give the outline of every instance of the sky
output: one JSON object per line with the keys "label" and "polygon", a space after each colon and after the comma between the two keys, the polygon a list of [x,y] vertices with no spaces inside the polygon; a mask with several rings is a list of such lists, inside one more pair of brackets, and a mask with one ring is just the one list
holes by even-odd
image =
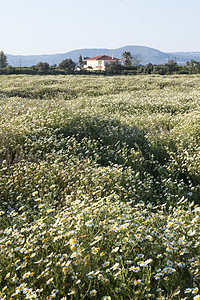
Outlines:
{"label": "sky", "polygon": [[7,54],[19,54],[24,55],[64,53],[72,50],[86,48],[106,48],[113,49],[129,45],[136,45],[152,47],[165,52],[188,51],[192,52],[196,51],[200,51],[200,40],[199,36],[200,24],[200,0],[0,0],[0,50]]}

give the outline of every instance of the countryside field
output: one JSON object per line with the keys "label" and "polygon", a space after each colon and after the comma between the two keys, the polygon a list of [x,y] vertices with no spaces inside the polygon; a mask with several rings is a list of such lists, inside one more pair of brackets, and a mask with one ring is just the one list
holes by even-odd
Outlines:
{"label": "countryside field", "polygon": [[0,76],[0,299],[79,299],[103,299],[200,299],[200,75],[167,76],[151,75],[107,77],[103,76],[29,76]]}

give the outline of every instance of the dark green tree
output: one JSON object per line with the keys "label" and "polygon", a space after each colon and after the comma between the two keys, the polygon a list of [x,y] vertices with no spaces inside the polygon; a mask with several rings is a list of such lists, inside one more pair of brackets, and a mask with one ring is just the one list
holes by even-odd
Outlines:
{"label": "dark green tree", "polygon": [[79,65],[81,68],[84,64],[84,62],[81,54],[79,57]]}
{"label": "dark green tree", "polygon": [[4,68],[9,64],[7,62],[7,58],[3,51],[1,51],[0,54],[0,68]]}
{"label": "dark green tree", "polygon": [[124,66],[127,66],[125,67],[130,66],[132,65],[132,60],[133,58],[130,51],[124,51],[122,54],[122,58]]}
{"label": "dark green tree", "polygon": [[171,74],[176,71],[177,67],[177,63],[172,59],[173,60],[168,60],[168,61],[165,65],[164,64],[165,68],[167,74]]}
{"label": "dark green tree", "polygon": [[144,66],[144,73],[149,74],[151,74],[153,70],[153,65],[150,63]]}
{"label": "dark green tree", "polygon": [[165,66],[163,65],[155,65],[153,68],[152,74],[153,73],[154,74],[165,75],[166,73]]}
{"label": "dark green tree", "polygon": [[38,74],[44,75],[48,74],[49,70],[49,64],[45,62],[39,62],[35,67],[37,71]]}
{"label": "dark green tree", "polygon": [[105,67],[106,74],[111,75],[116,75],[121,74],[122,70],[122,68],[121,63],[120,65],[117,61],[115,62],[116,61],[111,61],[111,62],[106,64]]}
{"label": "dark green tree", "polygon": [[63,70],[67,73],[70,74],[74,72],[76,66],[75,62],[74,62],[70,59],[66,59],[64,60],[59,64],[59,68]]}
{"label": "dark green tree", "polygon": [[153,72],[154,66],[150,63],[149,63],[144,66],[140,66],[138,70],[138,73],[147,74],[151,74]]}

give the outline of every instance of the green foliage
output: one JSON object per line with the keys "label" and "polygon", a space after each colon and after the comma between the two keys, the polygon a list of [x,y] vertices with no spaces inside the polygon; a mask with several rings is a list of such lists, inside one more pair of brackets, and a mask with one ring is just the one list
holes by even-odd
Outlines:
{"label": "green foliage", "polygon": [[85,64],[84,63],[82,56],[80,54],[79,59],[79,64],[81,67]]}
{"label": "green foliage", "polygon": [[65,74],[70,74],[74,72],[76,65],[71,59],[66,59],[64,60],[59,64],[59,68],[65,71],[67,73]]}
{"label": "green foliage", "polygon": [[122,53],[122,57],[124,66],[131,66],[132,64],[132,60],[133,58],[130,51],[125,51]]}
{"label": "green foliage", "polygon": [[1,51],[0,54],[0,68],[4,68],[7,67],[8,63],[7,62],[7,58],[3,51]]}
{"label": "green foliage", "polygon": [[192,60],[190,62],[186,62],[188,63],[186,64],[189,72],[191,74],[199,74],[200,72],[200,62],[199,62]]}
{"label": "green foliage", "polygon": [[111,62],[106,64],[106,69],[105,67],[106,74],[111,75],[120,75],[122,72],[122,68],[121,64],[120,64],[117,62]]}
{"label": "green foliage", "polygon": [[150,63],[145,66],[141,66],[139,69],[139,73],[150,74],[153,72],[154,68],[152,64]]}
{"label": "green foliage", "polygon": [[166,62],[165,66],[164,64],[165,68],[167,74],[171,74],[175,72],[177,67],[177,63],[175,61],[171,60],[169,60],[167,64]]}
{"label": "green foliage", "polygon": [[47,75],[49,72],[49,64],[47,63],[39,62],[35,67],[36,70],[38,74],[43,75]]}

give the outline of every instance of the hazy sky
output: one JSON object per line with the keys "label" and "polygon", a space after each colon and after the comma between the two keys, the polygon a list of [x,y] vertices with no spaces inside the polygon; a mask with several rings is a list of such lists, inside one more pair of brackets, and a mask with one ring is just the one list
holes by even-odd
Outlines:
{"label": "hazy sky", "polygon": [[159,50],[168,52],[179,51],[200,51],[200,40],[199,36],[200,26],[200,0],[0,0],[0,49],[9,54],[36,54],[63,53],[71,50],[85,48],[116,48],[128,45],[137,45],[153,47]]}

